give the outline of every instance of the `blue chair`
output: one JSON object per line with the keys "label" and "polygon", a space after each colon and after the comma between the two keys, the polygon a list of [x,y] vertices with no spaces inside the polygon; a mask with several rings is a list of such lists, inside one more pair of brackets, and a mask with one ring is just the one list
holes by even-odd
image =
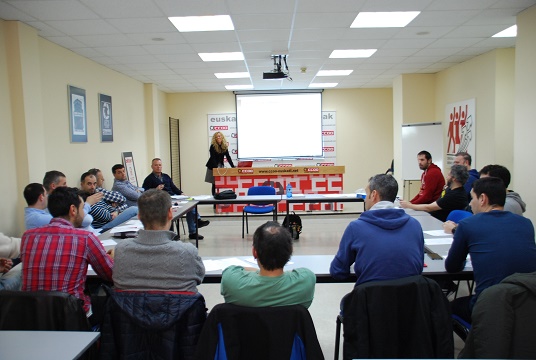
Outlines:
{"label": "blue chair", "polygon": [[452,210],[447,217],[447,221],[452,221],[457,224],[460,221],[464,219],[473,215],[471,212],[463,210]]}
{"label": "blue chair", "polygon": [[[250,204],[246,205],[243,209],[242,216],[242,238],[244,238],[244,219],[246,226],[246,233],[249,234],[248,223],[248,213],[255,214],[264,214],[272,212],[275,214],[277,210],[274,206],[269,203],[265,204]],[[268,186],[254,186],[250,188],[249,187],[247,196],[262,195],[276,195],[276,192],[275,188]]]}

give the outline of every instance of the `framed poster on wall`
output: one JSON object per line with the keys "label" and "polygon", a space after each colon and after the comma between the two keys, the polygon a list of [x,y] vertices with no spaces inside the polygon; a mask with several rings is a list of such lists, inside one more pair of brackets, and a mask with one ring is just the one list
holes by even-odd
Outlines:
{"label": "framed poster on wall", "polygon": [[70,126],[71,142],[87,142],[87,125],[86,102],[85,90],[69,85],[68,87],[69,109],[69,120]]}
{"label": "framed poster on wall", "polygon": [[123,152],[122,154],[122,158],[123,164],[125,167],[126,172],[128,181],[134,185],[134,186],[138,187],[138,183],[135,168],[133,156],[132,152]]}
{"label": "framed poster on wall", "polygon": [[110,96],[103,94],[99,94],[99,108],[101,136],[101,142],[113,142],[113,128],[112,105],[112,100]]}

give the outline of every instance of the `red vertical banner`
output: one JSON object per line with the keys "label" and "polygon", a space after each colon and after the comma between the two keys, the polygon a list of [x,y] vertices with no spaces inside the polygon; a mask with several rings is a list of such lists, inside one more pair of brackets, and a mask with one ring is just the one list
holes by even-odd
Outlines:
{"label": "red vertical banner", "polygon": [[475,111],[475,98],[454,103],[448,104],[446,107],[446,118],[448,123],[447,140],[447,165],[451,166],[455,154],[459,152],[466,152],[471,155],[474,163],[475,163],[476,156],[475,149],[476,128],[475,123],[476,116]]}

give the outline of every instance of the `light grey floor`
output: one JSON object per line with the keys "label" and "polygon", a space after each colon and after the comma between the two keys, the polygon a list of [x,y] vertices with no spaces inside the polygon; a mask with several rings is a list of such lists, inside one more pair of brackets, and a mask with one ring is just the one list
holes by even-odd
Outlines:
{"label": "light grey floor", "polygon": [[[203,218],[211,221],[210,225],[199,230],[205,239],[200,241],[199,252],[201,256],[226,256],[251,255],[252,235],[255,229],[263,223],[272,218],[267,216],[257,216],[249,221],[249,234],[242,240],[241,235],[241,217],[232,217],[225,215],[214,215],[210,206],[201,206],[199,211]],[[341,237],[348,223],[357,218],[359,214],[313,215],[307,214],[300,214],[303,224],[303,232],[300,236],[299,240],[294,242],[294,254],[298,255],[313,254],[335,254]],[[335,322],[339,309],[340,299],[353,288],[353,283],[343,284],[317,284],[313,303],[309,310],[313,319],[319,341],[326,359],[333,359],[334,355],[335,333]],[[198,289],[205,297],[209,311],[214,305],[224,302],[223,298],[220,294],[219,284],[202,284]],[[462,348],[464,344],[455,336],[456,353]],[[279,221],[283,220],[281,215]]]}

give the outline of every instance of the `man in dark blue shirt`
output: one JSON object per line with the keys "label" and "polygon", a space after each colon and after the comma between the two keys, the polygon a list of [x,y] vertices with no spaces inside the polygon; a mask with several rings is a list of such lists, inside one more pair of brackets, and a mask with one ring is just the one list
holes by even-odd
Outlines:
{"label": "man in dark blue shirt", "polygon": [[504,210],[506,194],[504,183],[501,179],[493,177],[487,177],[475,181],[473,185],[471,206],[475,215],[462,220],[453,229],[454,239],[444,266],[448,272],[458,272],[464,269],[467,255],[470,254],[476,284],[475,295],[457,298],[451,302],[452,312],[470,323],[472,308],[480,293],[487,288],[500,282],[506,277],[514,273],[528,273],[536,271],[536,248],[534,227],[530,220],[523,217]]}
{"label": "man in dark blue shirt", "polygon": [[[183,193],[173,182],[170,176],[162,172],[162,161],[158,157],[152,160],[151,168],[154,171],[146,177],[142,186],[146,192],[146,190],[154,188],[168,192],[171,196],[176,195],[182,195]],[[201,220],[195,209],[194,209],[186,214],[186,216],[189,232],[189,239],[196,239],[196,216],[199,220],[198,221],[199,228],[206,226],[211,222],[209,220]],[[201,240],[204,238],[202,235],[198,234],[198,239]]]}

